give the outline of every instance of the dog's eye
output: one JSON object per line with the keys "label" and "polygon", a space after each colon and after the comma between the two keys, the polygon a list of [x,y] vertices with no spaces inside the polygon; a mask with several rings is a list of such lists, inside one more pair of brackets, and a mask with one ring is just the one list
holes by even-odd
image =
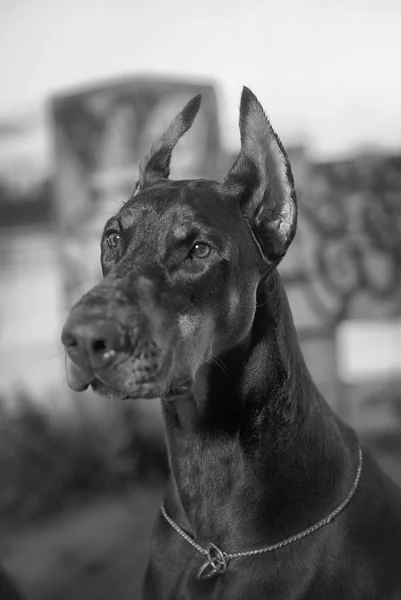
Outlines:
{"label": "dog's eye", "polygon": [[208,244],[204,243],[196,243],[192,248],[188,256],[192,259],[201,259],[205,258],[209,256],[212,250],[210,246]]}
{"label": "dog's eye", "polygon": [[111,232],[107,234],[106,239],[108,245],[111,249],[115,249],[117,246],[120,240],[120,234],[117,232]]}

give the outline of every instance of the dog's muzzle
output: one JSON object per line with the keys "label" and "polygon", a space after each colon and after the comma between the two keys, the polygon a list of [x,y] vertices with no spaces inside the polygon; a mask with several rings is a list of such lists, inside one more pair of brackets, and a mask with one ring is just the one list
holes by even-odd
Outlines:
{"label": "dog's muzzle", "polygon": [[193,383],[186,378],[174,379],[170,380],[169,375],[172,362],[171,353],[164,353],[148,332],[145,320],[136,319],[132,314],[127,327],[118,319],[118,315],[98,307],[93,308],[84,303],[80,303],[73,308],[63,330],[61,340],[65,348],[67,381],[70,388],[76,391],[84,391],[91,385],[93,390],[104,396],[123,399],[144,398],[158,398],[163,395],[173,398],[187,393]]}
{"label": "dog's muzzle", "polygon": [[80,391],[85,390],[94,378],[94,374],[106,370],[117,363],[132,350],[129,338],[122,328],[117,323],[96,318],[76,319],[73,312],[62,330],[62,342],[66,350],[66,364],[68,384],[73,389]]}

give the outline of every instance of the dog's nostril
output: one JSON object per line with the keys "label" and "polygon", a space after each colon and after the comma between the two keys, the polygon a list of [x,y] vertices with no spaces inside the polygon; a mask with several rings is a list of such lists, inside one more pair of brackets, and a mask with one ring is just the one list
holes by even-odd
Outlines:
{"label": "dog's nostril", "polygon": [[89,346],[89,359],[91,364],[93,368],[103,368],[110,365],[110,364],[114,359],[116,355],[116,351],[113,346],[112,340],[106,338],[102,339],[92,339]]}
{"label": "dog's nostril", "polygon": [[63,345],[67,348],[73,348],[77,346],[78,346],[78,341],[76,337],[72,334],[68,332],[63,332],[62,339],[62,341]]}
{"label": "dog's nostril", "polygon": [[104,340],[98,339],[99,340],[94,340],[92,343],[92,351],[95,353],[101,353],[107,350],[107,345]]}

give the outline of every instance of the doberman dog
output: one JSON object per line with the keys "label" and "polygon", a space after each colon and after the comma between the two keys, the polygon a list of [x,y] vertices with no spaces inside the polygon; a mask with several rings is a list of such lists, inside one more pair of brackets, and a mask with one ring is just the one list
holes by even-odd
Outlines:
{"label": "doberman dog", "polygon": [[401,493],[360,446],[356,434],[337,417],[315,387],[302,356],[287,299],[277,268],[296,232],[297,206],[294,182],[287,154],[254,94],[244,87],[240,109],[241,150],[222,183],[206,180],[168,180],[172,149],[191,125],[201,104],[199,95],[189,102],[142,161],[137,188],[119,212],[107,222],[101,241],[101,259],[104,279],[80,299],[71,312],[63,330],[68,384],[77,391],[90,386],[102,395],[120,398],[161,398],[166,428],[171,475],[154,533],[150,561],[145,578],[144,595],[145,600],[223,599],[232,600],[346,600],[401,600]]}

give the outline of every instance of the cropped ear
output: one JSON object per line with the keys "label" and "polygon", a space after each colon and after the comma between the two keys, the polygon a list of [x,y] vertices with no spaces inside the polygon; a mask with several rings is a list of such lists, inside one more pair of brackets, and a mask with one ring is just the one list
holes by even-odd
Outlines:
{"label": "cropped ear", "polygon": [[281,142],[266,116],[261,105],[249,88],[243,87],[240,108],[240,123],[241,147],[238,157],[226,176],[223,184],[230,192],[240,196],[241,209],[258,243],[265,258],[268,262],[277,264],[285,254],[295,234],[297,219],[297,204],[293,177],[289,160]]}
{"label": "cropped ear", "polygon": [[139,170],[139,189],[141,189],[153,181],[159,179],[168,179],[170,171],[170,163],[173,150],[179,140],[188,130],[191,126],[198,112],[203,94],[198,94],[188,102],[181,112],[177,114],[167,129],[161,136],[156,143],[152,145],[150,152],[142,161]]}

